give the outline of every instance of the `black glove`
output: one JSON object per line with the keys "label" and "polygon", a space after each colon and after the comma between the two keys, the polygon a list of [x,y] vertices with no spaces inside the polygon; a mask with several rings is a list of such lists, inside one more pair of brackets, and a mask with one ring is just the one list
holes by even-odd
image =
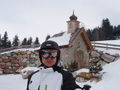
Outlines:
{"label": "black glove", "polygon": [[91,86],[86,84],[86,85],[83,86],[83,90],[90,90]]}

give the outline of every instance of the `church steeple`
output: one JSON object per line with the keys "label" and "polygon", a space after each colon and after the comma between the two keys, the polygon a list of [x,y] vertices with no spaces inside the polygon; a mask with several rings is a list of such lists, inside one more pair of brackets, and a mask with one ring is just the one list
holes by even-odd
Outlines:
{"label": "church steeple", "polygon": [[75,16],[74,11],[73,12],[72,16],[68,17],[71,19],[68,21],[67,20],[68,26],[68,31],[67,29],[68,33],[73,33],[78,27],[79,29],[79,23],[81,22],[77,21],[77,16]]}
{"label": "church steeple", "polygon": [[70,20],[77,20],[77,18],[74,14],[74,10],[73,13],[73,14],[74,15],[70,16]]}

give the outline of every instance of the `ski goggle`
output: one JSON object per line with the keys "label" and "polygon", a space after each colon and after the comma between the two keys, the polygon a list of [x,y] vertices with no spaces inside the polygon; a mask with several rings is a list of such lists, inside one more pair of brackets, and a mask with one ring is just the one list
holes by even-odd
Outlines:
{"label": "ski goggle", "polygon": [[54,58],[57,57],[57,50],[42,50],[42,57],[46,59],[50,57],[50,58]]}

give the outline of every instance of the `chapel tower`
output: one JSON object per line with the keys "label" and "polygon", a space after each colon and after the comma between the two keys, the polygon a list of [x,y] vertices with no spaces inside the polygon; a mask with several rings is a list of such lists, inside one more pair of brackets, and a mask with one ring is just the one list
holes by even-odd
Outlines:
{"label": "chapel tower", "polygon": [[80,21],[77,21],[77,17],[74,15],[74,11],[73,10],[73,15],[69,17],[70,19],[71,20],[67,21],[68,25],[67,26],[67,32],[69,33],[73,33],[76,29],[80,27],[79,25]]}

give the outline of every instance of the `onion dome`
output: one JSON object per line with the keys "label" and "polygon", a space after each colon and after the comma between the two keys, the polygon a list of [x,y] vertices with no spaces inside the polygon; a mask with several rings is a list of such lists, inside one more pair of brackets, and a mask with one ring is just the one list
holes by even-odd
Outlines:
{"label": "onion dome", "polygon": [[77,20],[77,18],[74,14],[74,10],[73,13],[73,14],[74,15],[70,16],[70,20]]}

